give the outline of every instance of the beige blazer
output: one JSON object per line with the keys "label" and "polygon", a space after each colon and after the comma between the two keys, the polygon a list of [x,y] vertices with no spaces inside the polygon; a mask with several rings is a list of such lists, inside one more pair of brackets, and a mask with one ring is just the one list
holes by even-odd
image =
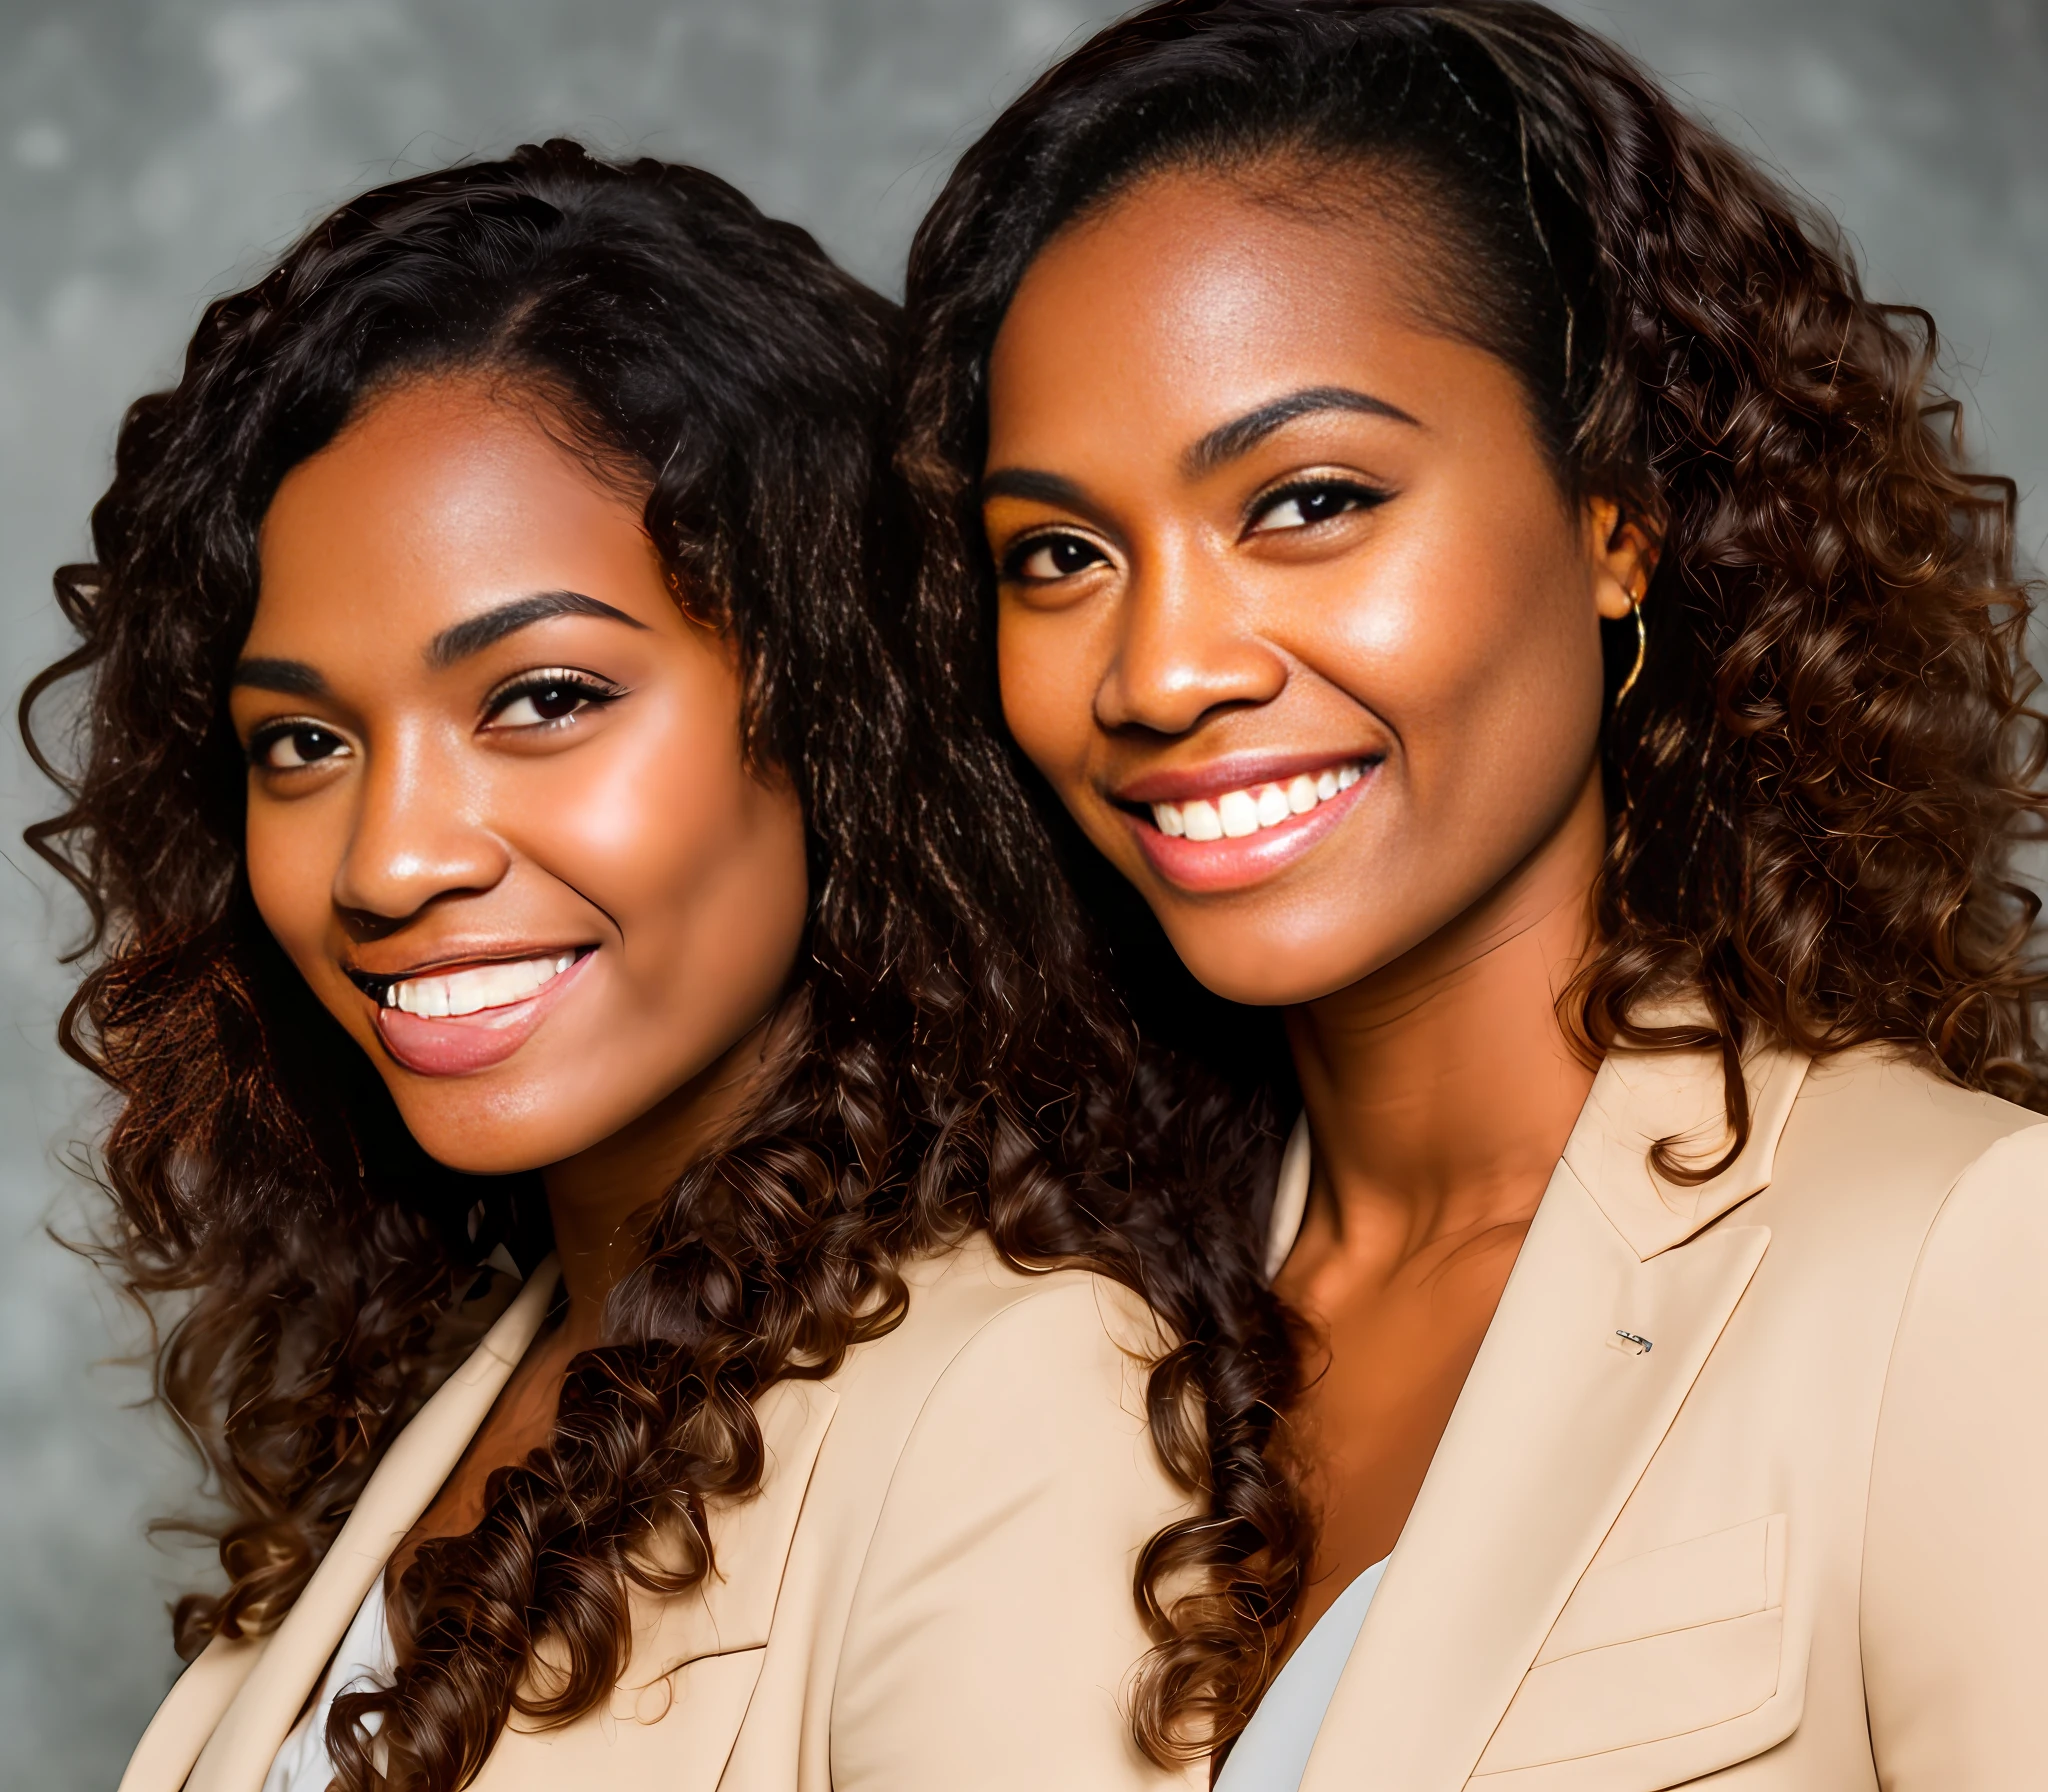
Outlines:
{"label": "beige blazer", "polygon": [[[967,1788],[1142,1792],[1206,1782],[1153,1769],[1130,1742],[1121,1694],[1147,1643],[1131,1593],[1137,1555],[1148,1538],[1189,1507],[1157,1462],[1143,1413],[1146,1367],[1161,1346],[1142,1303],[1122,1288],[1082,1272],[1019,1274],[982,1237],[909,1268],[909,1315],[823,1381],[776,1384],[759,1402],[768,1462],[759,1496],[709,1512],[718,1575],[682,1599],[639,1601],[632,1664],[608,1706],[552,1733],[508,1728],[475,1785],[485,1792],[960,1792]],[[283,1624],[263,1642],[215,1642],[180,1679],[138,1746],[120,1792],[256,1792],[366,1592],[457,1461],[544,1318],[555,1277],[551,1266],[525,1287],[474,1354],[391,1446],[333,1547]]]}
{"label": "beige blazer", "polygon": [[1645,1792],[1684,1784],[1774,1792],[2010,1792],[2048,1784],[2048,1126],[2017,1106],[1953,1088],[1880,1052],[1860,1051],[1823,1063],[1769,1051],[1751,1064],[1754,1134],[1734,1165],[1701,1188],[1666,1186],[1646,1164],[1658,1137],[1722,1138],[1718,1063],[1620,1054],[1605,1063],[1545,1196],[1321,1728],[1300,1792]]}

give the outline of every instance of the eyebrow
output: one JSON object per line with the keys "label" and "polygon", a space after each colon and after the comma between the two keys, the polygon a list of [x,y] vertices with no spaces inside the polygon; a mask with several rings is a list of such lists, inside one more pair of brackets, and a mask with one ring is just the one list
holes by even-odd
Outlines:
{"label": "eyebrow", "polygon": [[250,658],[238,662],[231,676],[231,686],[261,689],[295,696],[321,696],[327,693],[327,683],[317,670],[304,662],[278,658]]}
{"label": "eyebrow", "polygon": [[1082,488],[1075,482],[1053,473],[1027,468],[1004,468],[983,477],[980,489],[982,498],[1008,497],[1076,510],[1086,510],[1087,504]]}
{"label": "eyebrow", "polygon": [[1246,453],[1288,423],[1309,415],[1335,411],[1372,415],[1421,429],[1419,420],[1393,404],[1365,393],[1337,385],[1305,388],[1276,399],[1215,428],[1196,441],[1182,456],[1183,472],[1195,479]]}
{"label": "eyebrow", "polygon": [[546,620],[567,616],[586,616],[618,622],[639,631],[648,626],[617,608],[576,591],[556,590],[516,599],[453,625],[436,635],[425,652],[428,665],[440,670],[489,647],[520,630]]}

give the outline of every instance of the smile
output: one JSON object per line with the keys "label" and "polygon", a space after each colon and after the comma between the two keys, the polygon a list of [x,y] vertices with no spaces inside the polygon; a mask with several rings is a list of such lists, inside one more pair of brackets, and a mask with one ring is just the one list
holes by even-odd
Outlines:
{"label": "smile", "polygon": [[1196,799],[1183,803],[1157,802],[1150,805],[1155,825],[1164,836],[1200,842],[1243,838],[1278,827],[1349,790],[1363,775],[1363,766],[1354,760],[1311,774],[1299,774],[1284,782],[1268,782],[1223,792],[1214,799]]}
{"label": "smile", "polygon": [[423,1076],[456,1076],[488,1069],[517,1053],[582,975],[597,953],[594,949],[558,949],[523,957],[384,978],[351,971],[351,977],[377,1005],[376,1026],[386,1049],[403,1066]]}
{"label": "smile", "polygon": [[556,954],[482,966],[438,975],[424,975],[387,983],[382,1006],[429,1019],[460,1017],[526,1000],[576,963],[575,951]]}
{"label": "smile", "polygon": [[1260,885],[1314,849],[1373,786],[1383,755],[1371,754],[1317,764],[1304,756],[1267,756],[1266,763],[1222,760],[1209,767],[1148,775],[1112,796],[1140,851],[1160,878],[1191,894],[1219,894]]}

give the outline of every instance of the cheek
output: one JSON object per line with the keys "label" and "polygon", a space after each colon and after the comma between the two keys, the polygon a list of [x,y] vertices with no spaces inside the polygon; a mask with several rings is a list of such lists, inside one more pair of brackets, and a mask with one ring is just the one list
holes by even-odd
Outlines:
{"label": "cheek", "polygon": [[724,976],[747,986],[783,980],[807,906],[803,819],[793,792],[755,779],[740,760],[738,704],[718,695],[685,691],[589,752],[564,758],[566,778],[547,808],[548,826],[528,832],[532,854],[551,874],[605,913],[619,930],[619,947],[632,973],[630,993],[664,1024],[674,1018],[677,985],[697,993]]}
{"label": "cheek", "polygon": [[1063,796],[1080,778],[1093,728],[1093,695],[1100,680],[1084,619],[1073,612],[1040,612],[1006,604],[998,615],[999,687],[1005,722],[1023,752]]}
{"label": "cheek", "polygon": [[324,805],[316,798],[289,805],[268,803],[252,796],[245,828],[245,863],[253,900],[266,927],[316,989],[329,958],[323,947],[333,911],[332,894],[340,847]]}
{"label": "cheek", "polygon": [[1577,786],[1597,731],[1601,668],[1599,627],[1582,568],[1571,558],[1560,526],[1549,517],[1501,508],[1457,513],[1431,528],[1428,519],[1375,564],[1370,601],[1329,604],[1328,650],[1337,678],[1383,714],[1402,743],[1400,771],[1420,800],[1459,792],[1475,802],[1522,800],[1533,783]]}

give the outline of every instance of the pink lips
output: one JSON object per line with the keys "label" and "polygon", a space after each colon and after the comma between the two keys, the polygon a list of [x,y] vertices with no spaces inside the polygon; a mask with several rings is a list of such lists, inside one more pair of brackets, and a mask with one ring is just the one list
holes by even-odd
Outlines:
{"label": "pink lips", "polygon": [[588,951],[528,999],[458,1017],[428,1018],[390,1007],[380,1007],[376,1019],[382,1038],[394,1057],[408,1069],[427,1076],[457,1076],[489,1068],[512,1056],[533,1034],[546,1016],[597,954]]}
{"label": "pink lips", "polygon": [[1265,880],[1312,849],[1335,828],[1373,782],[1379,766],[1368,761],[1362,776],[1347,789],[1318,803],[1314,809],[1247,836],[1200,842],[1164,834],[1148,819],[1125,813],[1126,822],[1153,869],[1167,882],[1193,893],[1216,893],[1246,888]]}

